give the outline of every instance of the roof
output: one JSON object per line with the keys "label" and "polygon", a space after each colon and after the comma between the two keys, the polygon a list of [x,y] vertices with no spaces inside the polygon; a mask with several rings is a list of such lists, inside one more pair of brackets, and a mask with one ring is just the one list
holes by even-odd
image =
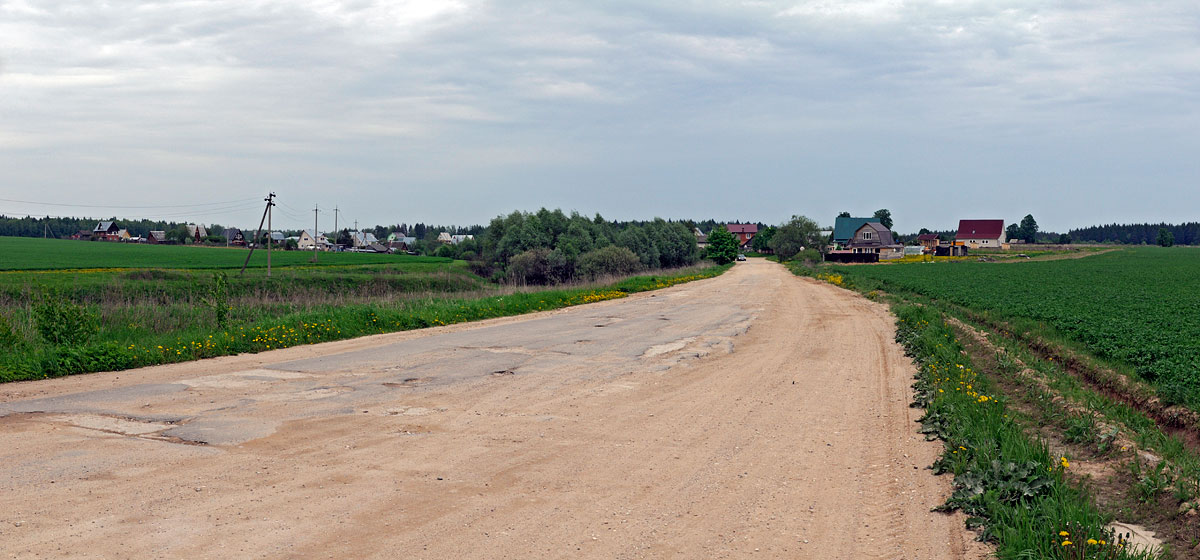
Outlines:
{"label": "roof", "polygon": [[110,221],[100,221],[97,225],[93,232],[106,232],[115,228],[114,222]]}
{"label": "roof", "polygon": [[939,236],[936,234],[921,234],[916,238],[920,241],[928,241],[939,240]]}
{"label": "roof", "polygon": [[157,241],[166,241],[166,235],[165,231],[150,231],[147,237],[155,239]]}
{"label": "roof", "polygon": [[956,239],[998,239],[1004,235],[1004,224],[1003,220],[995,219],[997,220],[986,219],[984,220],[960,220]]}
{"label": "roof", "polygon": [[756,224],[736,224],[732,223],[726,225],[727,231],[731,233],[746,233],[755,234],[758,232],[758,228]]}
{"label": "roof", "polygon": [[874,217],[838,217],[835,221],[835,226],[833,236],[833,242],[846,242],[866,223],[879,221],[879,219]]}

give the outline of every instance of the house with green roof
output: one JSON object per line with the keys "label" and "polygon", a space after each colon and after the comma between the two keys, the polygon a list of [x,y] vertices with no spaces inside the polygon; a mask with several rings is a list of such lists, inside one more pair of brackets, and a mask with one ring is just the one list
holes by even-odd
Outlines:
{"label": "house with green roof", "polygon": [[843,249],[854,237],[856,232],[864,225],[868,223],[879,223],[879,219],[874,217],[837,217],[835,221],[835,225],[832,238],[832,243],[836,249]]}

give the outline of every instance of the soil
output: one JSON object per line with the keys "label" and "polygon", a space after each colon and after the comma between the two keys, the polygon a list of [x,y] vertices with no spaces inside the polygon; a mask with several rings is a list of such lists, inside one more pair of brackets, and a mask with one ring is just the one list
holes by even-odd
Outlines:
{"label": "soil", "polygon": [[777,264],[755,259],[740,263],[723,276],[622,299],[546,313],[169,366],[8,385],[0,388],[0,553],[17,557],[136,558],[172,557],[535,558],[984,558],[989,551],[964,529],[964,517],[930,512],[948,496],[950,477],[936,477],[927,469],[942,447],[916,434],[919,410],[909,408],[914,367],[894,340],[893,320],[885,307],[843,290],[790,274]]}

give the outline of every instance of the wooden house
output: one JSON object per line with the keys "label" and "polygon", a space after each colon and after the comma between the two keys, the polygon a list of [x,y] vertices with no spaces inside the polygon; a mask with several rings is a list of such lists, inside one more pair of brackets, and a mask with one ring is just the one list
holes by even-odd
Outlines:
{"label": "wooden house", "polygon": [[92,235],[92,240],[111,241],[118,241],[120,228],[112,221],[100,221],[93,230]]}
{"label": "wooden house", "polygon": [[880,260],[899,258],[904,256],[904,246],[895,242],[892,232],[879,222],[866,222],[857,229],[850,240],[845,243],[845,249],[853,253],[874,253],[879,255]]}
{"label": "wooden house", "polygon": [[223,231],[223,235],[225,238],[228,246],[232,246],[245,247],[247,244],[244,233],[239,228],[228,228]]}
{"label": "wooden house", "polygon": [[880,219],[873,217],[837,217],[835,221],[835,226],[832,235],[831,243],[835,250],[844,250],[847,246],[864,224],[873,222],[878,223]]}
{"label": "wooden house", "polygon": [[935,234],[922,234],[917,237],[917,239],[925,254],[934,254],[941,243],[940,238]]}
{"label": "wooden house", "polygon": [[726,225],[727,231],[732,234],[738,241],[739,246],[744,249],[749,248],[753,237],[758,233],[758,228],[756,224],[743,224],[731,223]]}

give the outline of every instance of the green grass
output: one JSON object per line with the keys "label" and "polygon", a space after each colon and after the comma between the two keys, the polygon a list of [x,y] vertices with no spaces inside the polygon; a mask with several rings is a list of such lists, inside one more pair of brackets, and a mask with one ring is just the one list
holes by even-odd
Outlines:
{"label": "green grass", "polygon": [[891,308],[897,317],[897,339],[917,362],[916,405],[926,409],[921,421],[927,437],[944,441],[944,452],[933,466],[935,472],[954,475],[953,493],[941,510],[961,510],[969,516],[968,525],[981,529],[984,538],[996,544],[996,557],[1003,559],[1037,558],[1054,559],[1085,558],[1152,558],[1150,554],[1119,548],[1105,526],[1111,520],[1093,505],[1089,494],[1069,482],[1070,457],[1052,455],[1044,442],[1029,438],[1008,409],[1004,398],[986,376],[979,374],[939,311],[928,306],[897,304]]}
{"label": "green grass", "polygon": [[[163,268],[170,269],[240,269],[247,256],[247,249],[221,247],[137,244],[9,237],[0,237],[0,253],[5,257],[0,262],[0,271],[19,271],[90,269]],[[364,253],[319,253],[317,264],[310,263],[313,253],[309,251],[276,251],[271,252],[272,267],[384,264],[389,263],[449,263],[450,258]],[[248,267],[266,267],[266,250],[255,250]]]}
{"label": "green grass", "polygon": [[[299,267],[284,269],[268,280],[262,270],[243,278],[230,278],[231,323],[223,328],[216,324],[215,313],[205,294],[214,284],[211,270],[129,270],[0,275],[0,293],[8,293],[7,313],[0,313],[0,338],[10,343],[0,346],[0,382],[46,378],[87,372],[115,370],[264,350],[539,311],[624,297],[630,294],[719,275],[730,267],[702,267],[673,273],[631,277],[610,285],[496,294],[501,288],[481,282],[460,263],[417,262],[357,267]],[[100,331],[83,335],[83,344],[52,344],[41,334],[35,311],[43,297],[30,291],[49,291],[50,301],[69,302],[99,316]],[[43,280],[43,287],[13,285],[13,278]]]}
{"label": "green grass", "polygon": [[1025,330],[1042,331],[1049,336],[1072,342],[1098,358],[1126,366],[1157,387],[1164,400],[1200,409],[1200,313],[1200,249],[1147,247],[1121,250],[1079,259],[1010,263],[983,263],[971,262],[877,266],[829,266],[823,272],[841,275],[845,284],[861,291],[880,290],[901,295],[910,294],[983,312],[993,319],[1011,322]]}

